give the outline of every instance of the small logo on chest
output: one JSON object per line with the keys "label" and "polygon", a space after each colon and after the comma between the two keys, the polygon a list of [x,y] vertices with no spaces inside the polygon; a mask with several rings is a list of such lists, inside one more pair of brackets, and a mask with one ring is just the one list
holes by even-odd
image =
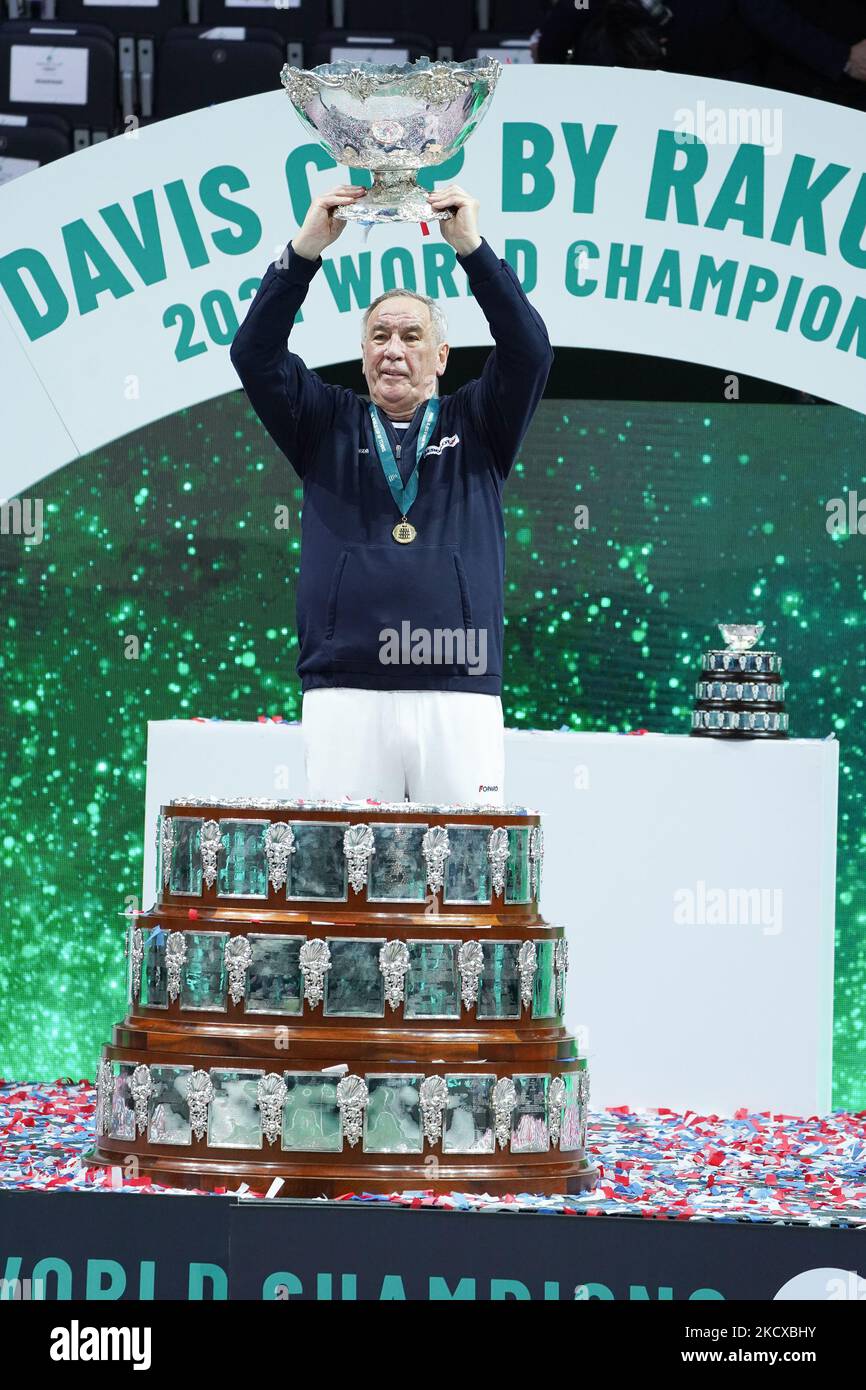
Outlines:
{"label": "small logo on chest", "polygon": [[443,437],[439,444],[431,445],[426,448],[423,456],[434,455],[440,455],[445,449],[456,446],[460,441],[459,435],[455,434],[454,435]]}

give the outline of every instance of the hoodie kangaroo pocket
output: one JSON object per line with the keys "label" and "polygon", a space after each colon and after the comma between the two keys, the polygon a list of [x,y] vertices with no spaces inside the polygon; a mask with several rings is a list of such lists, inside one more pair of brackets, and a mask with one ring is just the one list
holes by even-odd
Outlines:
{"label": "hoodie kangaroo pocket", "polygon": [[382,675],[396,663],[406,662],[408,669],[430,667],[440,675],[467,674],[467,629],[472,627],[472,604],[465,572],[459,552],[448,546],[424,546],[413,543],[407,546],[363,546],[344,551],[337,562],[327,602],[326,640],[332,665],[348,671]]}

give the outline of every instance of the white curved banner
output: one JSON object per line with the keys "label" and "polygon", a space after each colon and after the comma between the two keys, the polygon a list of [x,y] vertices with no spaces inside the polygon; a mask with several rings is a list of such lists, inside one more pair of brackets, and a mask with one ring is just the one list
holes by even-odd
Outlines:
{"label": "white curved banner", "polygon": [[[511,260],[548,326],[554,345],[631,350],[756,375],[863,410],[866,363],[866,116],[766,89],[659,72],[521,66],[505,69],[489,113],[460,155],[440,172],[480,197],[482,231],[498,253]],[[10,497],[72,459],[150,422],[238,386],[227,346],[268,263],[284,248],[314,195],[348,178],[308,136],[280,89],[268,94],[215,106],[101,143],[0,187],[0,496]],[[406,284],[444,300],[453,346],[490,343],[485,322],[437,227],[349,227],[328,254],[310,292],[292,342],[311,367],[346,360],[358,353],[359,312],[383,287]]]}

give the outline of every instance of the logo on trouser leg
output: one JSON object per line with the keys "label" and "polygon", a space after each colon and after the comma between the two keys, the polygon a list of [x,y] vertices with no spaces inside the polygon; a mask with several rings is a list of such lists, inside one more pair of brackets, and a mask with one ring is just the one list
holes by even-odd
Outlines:
{"label": "logo on trouser leg", "polygon": [[494,785],[480,784],[478,788],[478,792],[498,792],[499,789],[498,785]]}

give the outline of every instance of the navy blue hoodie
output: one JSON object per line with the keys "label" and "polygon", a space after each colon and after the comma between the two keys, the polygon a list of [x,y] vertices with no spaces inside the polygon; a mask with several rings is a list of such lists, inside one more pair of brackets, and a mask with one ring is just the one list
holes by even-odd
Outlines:
{"label": "navy blue hoodie", "polygon": [[[286,347],[288,337],[311,280],[322,263],[297,256],[289,246],[282,266],[270,265],[231,346],[231,359],[255,412],[303,481],[301,564],[297,595],[298,671],[304,691],[322,687],[455,690],[501,694],[504,598],[503,487],[545,385],[553,355],[544,323],[526,297],[513,270],[483,241],[473,253],[459,259],[496,343],[479,378],[442,397],[438,421],[420,464],[418,494],[409,515],[418,539],[399,545],[390,534],[400,516],[377,457],[367,399],[348,389],[327,384]],[[446,640],[427,664],[385,664],[381,654],[385,629],[399,633],[472,630],[464,650]],[[400,466],[404,481],[416,458],[416,439],[425,408],[420,404],[403,436]],[[398,436],[386,420],[393,448]],[[479,660],[483,630],[486,660]]]}

